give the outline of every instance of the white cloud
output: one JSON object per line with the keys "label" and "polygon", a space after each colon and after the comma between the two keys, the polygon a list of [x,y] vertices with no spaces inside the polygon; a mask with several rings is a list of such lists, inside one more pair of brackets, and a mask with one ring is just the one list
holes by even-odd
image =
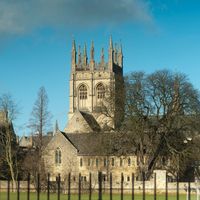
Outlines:
{"label": "white cloud", "polygon": [[47,26],[54,27],[59,27],[59,26],[68,28],[75,27],[81,28],[86,27],[102,25],[108,25],[112,24],[116,25],[120,24],[124,22],[131,22],[150,23],[152,22],[152,18],[150,10],[149,5],[145,0],[55,0],[27,0],[0,0],[0,33],[9,34],[21,34],[28,33],[39,28]]}

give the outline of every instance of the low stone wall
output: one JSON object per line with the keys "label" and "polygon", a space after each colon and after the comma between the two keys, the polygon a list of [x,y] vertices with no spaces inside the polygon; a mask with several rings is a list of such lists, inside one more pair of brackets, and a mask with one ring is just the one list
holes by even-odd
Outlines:
{"label": "low stone wall", "polygon": [[[155,193],[154,192],[154,181],[152,180],[150,181],[145,181],[145,192],[151,194]],[[143,182],[141,181],[134,181],[134,189],[135,193],[142,193],[143,191]],[[179,182],[179,193],[182,194],[186,194],[188,189],[188,183],[186,182]],[[176,193],[177,187],[177,183],[175,182],[169,182],[168,185],[168,193]],[[124,193],[131,193],[132,191],[132,183],[130,182],[125,182],[124,181],[123,186]],[[121,183],[119,182],[113,182],[113,193],[117,193],[121,191]],[[191,193],[196,193],[198,188],[199,189],[200,189],[200,185],[199,183],[191,182],[190,185],[191,189]],[[6,181],[0,181],[0,192],[4,192],[7,191],[8,186],[8,182]],[[110,185],[109,181],[104,181],[106,182],[102,182],[102,190],[105,192],[109,192],[110,189]],[[26,192],[27,190],[27,181],[20,181],[20,192]],[[71,192],[78,192],[78,183],[76,182],[71,182]],[[166,191],[165,187],[159,187],[162,185],[157,184],[156,191],[158,193],[165,193]],[[61,182],[61,189],[65,194],[67,191],[68,186],[66,182]],[[57,190],[57,183],[55,182],[51,182],[51,186],[54,186],[53,188],[51,187],[51,191],[56,192]],[[87,189],[89,188],[89,183],[83,181],[82,184],[82,188]],[[95,191],[99,190],[98,189],[98,183],[94,183],[92,185],[92,189]],[[15,185],[10,182],[10,191],[16,191],[16,189]],[[31,182],[30,187],[30,192],[35,192],[35,186]]]}
{"label": "low stone wall", "polygon": [[[3,180],[4,181],[0,180],[0,192],[5,191],[7,191],[8,186],[8,182]],[[20,181],[20,191],[23,192],[27,191],[27,181]],[[10,191],[16,191],[17,187],[16,186],[17,182],[15,185],[11,180],[10,182]],[[34,184],[30,184],[30,191],[33,192],[35,191],[35,187]]]}

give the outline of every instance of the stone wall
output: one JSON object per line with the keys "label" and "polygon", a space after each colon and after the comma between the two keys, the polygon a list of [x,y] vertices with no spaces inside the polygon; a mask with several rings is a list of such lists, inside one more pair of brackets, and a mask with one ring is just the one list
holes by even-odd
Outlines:
{"label": "stone wall", "polygon": [[[45,167],[46,173],[50,173],[53,181],[55,178],[59,173],[62,177],[68,176],[66,175],[70,172],[77,174],[78,172],[78,170],[77,165],[78,167],[77,160],[77,151],[73,145],[68,141],[62,133],[58,132],[56,134],[49,143],[45,149],[44,153],[43,151],[43,156]],[[61,151],[61,162],[60,164],[56,164],[55,161],[55,151],[58,147]]]}
{"label": "stone wall", "polygon": [[[145,193],[148,194],[153,194],[154,192],[154,181],[152,180],[150,181],[145,181]],[[136,194],[142,193],[143,191],[143,182],[141,181],[135,181],[134,184],[134,190]],[[180,182],[179,185],[179,193],[182,194],[187,194],[188,187],[188,183],[186,182]],[[75,180],[72,176],[71,181],[71,185],[72,193],[74,192],[72,191],[78,192],[78,177],[77,175]],[[121,183],[117,181],[113,180],[113,193],[120,193],[121,191]],[[130,182],[124,181],[123,187],[124,189],[124,193],[131,193],[132,191],[132,183]],[[168,193],[171,194],[176,194],[176,190],[177,186],[176,183],[170,183],[172,182],[168,183]],[[197,193],[197,189],[200,189],[200,183],[191,182],[191,194],[195,194]],[[98,181],[97,176],[92,175],[92,189],[94,190],[98,190]],[[7,181],[4,181],[0,180],[0,193],[2,192],[6,192],[7,190],[7,185],[8,187]],[[67,180],[61,177],[61,188],[65,193],[68,187],[68,184]],[[20,191],[22,192],[26,192],[27,190],[27,181],[20,181]],[[103,181],[102,184],[102,188],[105,193],[105,191],[109,192],[110,185],[109,181]],[[83,188],[89,188],[89,184],[88,182],[83,180],[81,184]],[[31,183],[30,185],[30,189],[31,193],[36,191],[35,187],[33,183]],[[16,191],[15,185],[10,182],[10,191]],[[165,193],[165,188],[157,188],[157,193]],[[52,183],[54,184],[56,188],[57,182],[56,184],[55,179]],[[54,192],[56,192],[56,189],[55,190]]]}

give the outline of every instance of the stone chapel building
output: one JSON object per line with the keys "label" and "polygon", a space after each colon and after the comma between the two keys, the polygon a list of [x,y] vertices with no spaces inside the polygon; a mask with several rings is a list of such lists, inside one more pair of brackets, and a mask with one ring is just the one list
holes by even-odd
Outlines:
{"label": "stone chapel building", "polygon": [[136,156],[134,154],[134,148],[129,150],[126,156],[119,156],[117,151],[112,151],[112,146],[118,144],[115,141],[114,132],[115,128],[119,125],[123,118],[123,58],[122,47],[118,45],[113,46],[112,38],[110,37],[108,53],[108,62],[105,61],[104,54],[104,49],[101,49],[100,62],[95,62],[94,49],[94,43],[92,42],[90,53],[90,60],[88,60],[86,45],[85,45],[82,53],[79,45],[77,53],[75,40],[72,45],[71,60],[70,88],[69,101],[70,103],[68,117],[68,122],[63,132],[57,129],[56,132],[44,150],[43,155],[46,171],[52,174],[52,178],[57,176],[59,173],[62,177],[66,177],[69,172],[75,177],[80,173],[86,182],[89,177],[89,173],[97,174],[98,170],[102,172],[105,178],[108,177],[109,172],[113,172],[113,178],[120,180],[122,171],[124,174],[124,181],[130,182],[131,173],[136,172],[137,166]]}

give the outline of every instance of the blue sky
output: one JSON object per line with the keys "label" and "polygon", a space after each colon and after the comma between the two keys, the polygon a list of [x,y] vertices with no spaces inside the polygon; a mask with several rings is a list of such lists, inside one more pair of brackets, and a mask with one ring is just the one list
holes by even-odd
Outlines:
{"label": "blue sky", "polygon": [[20,113],[14,123],[17,134],[21,135],[25,134],[29,134],[30,130],[27,127],[33,105],[36,99],[38,90],[41,86],[45,86],[49,99],[49,109],[53,116],[52,123],[54,125],[56,118],[62,131],[67,121],[70,65],[70,55],[72,39],[75,38],[77,44],[83,45],[86,41],[88,50],[93,39],[95,46],[95,54],[96,60],[99,60],[101,47],[104,47],[106,52],[110,35],[112,35],[114,42],[122,42],[124,55],[124,72],[127,73],[133,71],[144,71],[148,73],[161,69],[170,69],[176,72],[184,72],[197,89],[200,89],[200,82],[199,78],[200,72],[200,0],[194,0],[100,0],[102,1],[94,0],[32,0],[28,1],[22,0],[14,1],[0,0],[0,95],[4,93],[10,93],[19,105],[20,109]]}

